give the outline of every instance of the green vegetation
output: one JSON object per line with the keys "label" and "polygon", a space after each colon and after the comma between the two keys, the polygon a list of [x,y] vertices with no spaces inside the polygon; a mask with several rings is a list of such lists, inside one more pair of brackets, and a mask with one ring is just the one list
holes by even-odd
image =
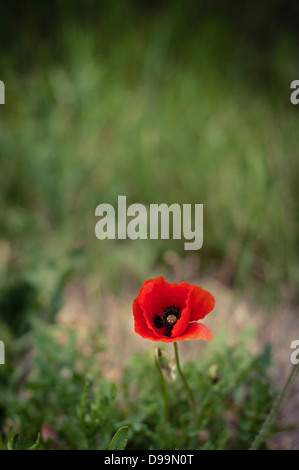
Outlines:
{"label": "green vegetation", "polygon": [[[0,448],[108,448],[113,445],[132,449],[205,448],[249,448],[276,394],[267,376],[268,351],[257,357],[249,355],[243,345],[233,348],[213,346],[208,356],[183,366],[199,406],[199,420],[192,424],[188,396],[177,378],[168,384],[171,391],[167,424],[163,420],[163,395],[158,393],[160,383],[152,352],[135,358],[116,386],[105,379],[99,356],[104,347],[94,331],[88,355],[77,348],[77,332],[65,330],[55,319],[61,309],[66,287],[76,281],[90,287],[91,302],[100,303],[98,292],[103,287],[120,295],[129,287],[137,291],[143,281],[171,268],[165,265],[165,254],[172,249],[184,259],[183,240],[97,240],[94,231],[97,220],[94,213],[98,204],[106,202],[116,206],[118,195],[127,195],[127,203],[204,204],[204,240],[202,249],[194,254],[200,275],[211,274],[238,292],[244,292],[266,312],[283,299],[294,305],[299,297],[299,185],[298,109],[289,103],[291,81],[299,78],[297,16],[279,0],[269,8],[256,1],[231,2],[231,10],[224,4],[216,8],[205,2],[166,2],[161,6],[146,2],[86,2],[32,1],[30,6],[4,1],[0,24],[2,39],[0,78],[5,84],[5,105],[0,105],[0,339],[6,344],[6,367],[0,367]],[[215,367],[219,372],[219,381],[210,380]]]}
{"label": "green vegetation", "polygon": [[[75,272],[82,276],[96,272],[117,285],[127,276],[139,281],[150,275],[166,249],[174,249],[184,255],[182,241],[145,241],[110,242],[97,240],[94,233],[96,206],[104,201],[116,205],[118,195],[126,194],[128,203],[204,203],[204,244],[198,255],[203,269],[216,270],[224,260],[229,267],[225,281],[263,293],[265,302],[275,303],[279,297],[281,284],[288,283],[298,294],[298,157],[297,134],[298,112],[289,102],[289,87],[295,68],[294,40],[286,35],[274,37],[271,51],[260,48],[259,53],[234,31],[228,20],[203,9],[197,11],[200,28],[177,21],[180,13],[176,7],[145,15],[129,6],[102,10],[94,5],[94,20],[91,8],[87,21],[75,21],[75,11],[61,10],[55,30],[45,29],[45,37],[35,50],[28,49],[29,40],[33,45],[43,22],[36,23],[36,28],[26,30],[25,12],[18,45],[10,43],[3,60],[2,77],[6,84],[7,105],[1,108],[0,144],[1,171],[0,182],[1,240],[9,251],[8,262],[1,267],[3,284],[17,273],[20,278],[49,290]],[[274,79],[265,82],[262,72],[271,71]],[[34,11],[36,16],[46,14],[47,8]],[[191,6],[185,20],[193,14]]]}
{"label": "green vegetation", "polygon": [[[40,432],[41,440],[38,449],[103,449],[124,447],[127,441],[127,449],[248,449],[258,432],[272,403],[274,396],[267,370],[270,365],[270,352],[268,347],[260,356],[249,355],[244,340],[237,346],[229,348],[225,344],[224,337],[213,343],[201,360],[184,363],[184,371],[196,398],[199,416],[195,420],[189,397],[176,368],[167,357],[170,347],[163,352],[162,370],[165,377],[169,408],[167,420],[163,412],[163,396],[160,390],[160,376],[155,364],[153,351],[139,354],[128,363],[126,369],[115,384],[107,380],[102,372],[101,352],[93,336],[85,338],[87,348],[83,346],[75,330],[55,325],[50,326],[37,322],[33,329],[30,344],[34,344],[33,350],[22,349],[19,365],[9,379],[0,399],[0,407],[6,409],[6,421],[12,425],[19,438],[13,448],[19,449],[30,448]],[[25,373],[29,353],[31,366]],[[98,342],[103,337],[99,331]],[[105,350],[103,343],[100,349]]]}

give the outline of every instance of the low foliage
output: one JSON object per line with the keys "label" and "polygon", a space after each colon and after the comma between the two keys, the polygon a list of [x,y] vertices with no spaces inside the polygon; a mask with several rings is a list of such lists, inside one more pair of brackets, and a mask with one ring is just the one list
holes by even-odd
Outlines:
{"label": "low foliage", "polygon": [[[113,445],[136,449],[248,449],[259,429],[274,399],[274,393],[267,372],[270,362],[270,352],[267,347],[261,355],[251,356],[243,342],[231,347],[217,344],[211,345],[200,359],[183,364],[185,374],[197,400],[198,414],[195,420],[186,391],[168,354],[173,349],[169,346],[161,353],[161,366],[165,376],[168,399],[168,415],[165,420],[163,395],[160,391],[161,383],[154,359],[154,350],[149,350],[139,354],[128,363],[120,379],[114,384],[107,380],[102,369],[103,331],[95,332],[84,338],[79,337],[77,331],[57,324],[51,325],[35,322],[29,340],[30,347],[24,342],[23,350],[16,359],[14,370],[9,372],[0,397],[2,436],[3,442],[10,442],[11,448],[68,449],[107,449]],[[19,438],[12,440],[12,430]]]}

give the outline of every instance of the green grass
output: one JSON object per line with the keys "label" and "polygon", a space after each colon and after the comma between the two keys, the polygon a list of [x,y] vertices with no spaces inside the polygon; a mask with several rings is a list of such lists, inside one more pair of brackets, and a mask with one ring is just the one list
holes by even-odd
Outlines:
{"label": "green grass", "polygon": [[[285,74],[285,88],[277,88],[275,101],[272,82],[268,92],[254,87],[255,81],[241,74],[246,68],[242,60],[236,60],[238,48],[229,32],[212,21],[201,29],[196,40],[180,44],[177,53],[173,44],[174,28],[164,15],[118,35],[115,41],[103,38],[103,32],[70,26],[55,38],[59,46],[57,61],[49,43],[37,46],[38,60],[16,73],[12,68],[21,58],[5,60],[6,105],[1,108],[0,151],[1,164],[0,187],[1,237],[11,248],[9,262],[2,267],[1,276],[5,283],[13,273],[20,273],[37,283],[52,285],[74,272],[84,275],[94,272],[117,283],[127,276],[140,280],[150,276],[165,250],[172,248],[183,254],[183,241],[137,241],[113,242],[97,240],[94,233],[96,206],[104,201],[116,205],[118,195],[126,195],[128,203],[204,203],[204,245],[198,253],[203,268],[215,272],[224,261],[230,266],[230,276],[236,285],[275,302],[279,298],[281,285],[286,282],[296,288],[298,281],[298,156],[297,133],[298,113],[289,103],[289,77]],[[276,60],[283,70],[278,49]]]}

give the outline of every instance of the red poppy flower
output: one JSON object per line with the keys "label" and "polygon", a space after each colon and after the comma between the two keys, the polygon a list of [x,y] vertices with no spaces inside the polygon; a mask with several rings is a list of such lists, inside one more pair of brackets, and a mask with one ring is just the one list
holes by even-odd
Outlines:
{"label": "red poppy flower", "polygon": [[213,310],[215,303],[214,297],[207,291],[197,286],[184,282],[180,284],[174,283],[168,283],[162,276],[155,279],[150,279],[145,282],[139,292],[138,297],[134,300],[133,307],[133,311],[135,322],[135,330],[139,335],[152,341],[173,342],[182,340],[197,339],[212,340],[213,336],[210,330],[201,323],[196,323]]}

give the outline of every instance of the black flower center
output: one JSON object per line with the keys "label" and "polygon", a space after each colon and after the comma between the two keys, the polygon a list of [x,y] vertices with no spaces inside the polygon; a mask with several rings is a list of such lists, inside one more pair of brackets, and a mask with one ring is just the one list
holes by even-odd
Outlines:
{"label": "black flower center", "polygon": [[165,336],[170,337],[172,333],[172,330],[174,326],[180,318],[181,316],[181,310],[179,307],[175,306],[168,306],[163,310],[163,314],[161,315],[155,315],[154,320],[154,324],[156,328],[160,329],[163,327],[166,329],[165,334]]}

